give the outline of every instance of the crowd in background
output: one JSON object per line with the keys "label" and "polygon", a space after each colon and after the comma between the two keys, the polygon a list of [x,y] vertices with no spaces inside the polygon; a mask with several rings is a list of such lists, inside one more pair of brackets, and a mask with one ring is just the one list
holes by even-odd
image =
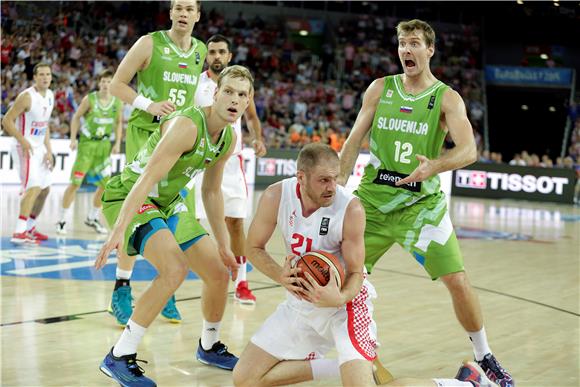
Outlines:
{"label": "crowd in background", "polygon": [[[203,41],[217,32],[233,39],[234,63],[246,65],[253,71],[256,81],[255,101],[268,148],[299,148],[310,142],[323,141],[339,151],[355,121],[363,93],[373,79],[389,74],[401,72],[394,29],[397,19],[360,15],[350,20],[326,24],[324,44],[315,52],[293,36],[283,21],[265,21],[259,16],[239,16],[228,18],[211,8],[211,3],[204,3],[201,20],[195,27],[194,35]],[[51,13],[22,2],[2,2],[2,95],[1,114],[5,113],[16,95],[31,84],[33,66],[40,61],[52,64],[53,80],[51,88],[55,93],[56,104],[51,129],[53,138],[68,138],[70,119],[82,97],[96,88],[96,75],[106,68],[114,70],[136,39],[146,32],[170,27],[168,11],[158,4],[142,5],[139,12],[125,4],[118,4],[114,10],[105,2],[55,2]],[[433,74],[459,92],[465,100],[482,160],[486,162],[503,162],[501,154],[484,152],[480,134],[484,112],[482,99],[480,32],[476,25],[437,26],[437,51],[430,64]],[[549,166],[550,162],[524,152],[519,158],[528,165]],[[578,125],[575,126],[570,155],[574,161],[578,159]],[[129,116],[131,107],[126,105],[125,118]],[[391,35],[391,42],[385,42],[385,36]]]}

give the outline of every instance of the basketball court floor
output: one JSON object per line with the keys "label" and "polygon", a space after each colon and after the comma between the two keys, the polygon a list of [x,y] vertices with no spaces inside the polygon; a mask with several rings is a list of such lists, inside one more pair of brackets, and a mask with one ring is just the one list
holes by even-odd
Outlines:
{"label": "basketball court floor", "polygon": [[[474,199],[452,197],[451,214],[461,241],[467,272],[480,297],[491,348],[504,366],[512,372],[518,386],[579,386],[579,316],[580,209],[569,205]],[[102,272],[92,270],[93,260],[103,240],[82,223],[93,193],[80,193],[75,203],[75,216],[66,238],[56,239],[54,232],[64,186],[54,186],[38,224],[38,229],[50,235],[50,240],[33,247],[16,246],[9,242],[18,210],[18,186],[0,186],[1,223],[1,386],[102,386],[115,384],[98,370],[99,363],[123,331],[106,311],[114,282],[114,258]],[[379,328],[380,358],[395,376],[425,378],[454,376],[462,360],[472,356],[469,340],[455,319],[447,290],[442,283],[431,281],[411,256],[396,246],[383,257],[370,278],[378,292],[374,316]],[[200,306],[200,281],[191,276],[175,294],[184,322],[172,325],[160,317],[153,323],[139,349],[138,358],[147,360],[146,374],[162,386],[232,386],[231,373],[203,365],[194,359],[201,327]],[[223,320],[221,338],[232,352],[239,355],[251,336],[284,297],[283,289],[261,273],[252,271],[247,275],[258,302],[254,307],[238,305],[231,296]],[[134,295],[138,297],[155,272],[145,261],[139,260],[133,279]],[[268,249],[278,259],[285,255],[281,237],[276,233]],[[339,386],[339,380],[306,385]]]}

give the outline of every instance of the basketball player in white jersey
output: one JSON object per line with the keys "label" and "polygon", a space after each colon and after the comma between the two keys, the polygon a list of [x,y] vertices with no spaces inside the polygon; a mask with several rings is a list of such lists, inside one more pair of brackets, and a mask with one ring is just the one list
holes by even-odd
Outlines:
{"label": "basketball player in white jersey", "polygon": [[[338,156],[328,145],[317,143],[307,145],[300,151],[297,161],[297,176],[271,185],[263,193],[248,233],[248,257],[256,268],[287,289],[287,298],[265,322],[248,344],[234,369],[233,377],[235,386],[260,386],[283,385],[329,378],[341,378],[344,386],[374,386],[372,362],[376,357],[376,326],[372,318],[373,308],[371,300],[376,297],[375,289],[366,278],[364,263],[365,252],[364,243],[365,213],[359,199],[336,184],[340,167]],[[337,256],[345,268],[346,277],[341,290],[332,279],[326,286],[321,286],[306,272],[307,280],[295,276],[300,271],[291,264],[297,257],[311,250],[324,250]],[[391,385],[436,386],[473,386],[494,385],[479,383],[486,377],[476,363],[468,362],[461,367],[457,379],[441,379],[425,380],[401,379],[393,381]],[[287,258],[281,267],[265,249],[277,225],[285,242]],[[336,347],[338,359],[323,359],[324,354]]]}
{"label": "basketball player in white jersey", "polygon": [[[226,223],[230,236],[232,250],[240,266],[236,283],[235,299],[241,303],[248,304],[254,304],[256,299],[249,288],[246,275],[244,220],[247,212],[248,193],[243,169],[241,119],[237,119],[233,126],[236,132],[237,140],[234,152],[225,165],[222,192],[224,199],[224,209]],[[217,34],[209,38],[207,42],[208,53],[206,59],[208,70],[200,75],[199,81],[195,96],[195,104],[202,107],[212,105],[219,75],[232,59],[232,54],[229,40],[224,36]],[[256,157],[264,156],[266,151],[261,134],[261,126],[253,99],[244,115],[250,134],[254,139],[252,143]],[[201,190],[195,189],[195,206],[197,219],[206,218],[201,198]],[[201,182],[204,174],[200,174],[195,180],[191,182],[188,188],[192,187],[196,182]]]}
{"label": "basketball player in white jersey", "polygon": [[22,194],[19,217],[11,241],[18,244],[29,243],[36,243],[49,237],[35,230],[35,220],[41,211],[50,188],[51,180],[51,172],[54,160],[50,144],[49,121],[54,105],[54,94],[49,88],[52,78],[50,65],[41,62],[34,67],[34,85],[21,92],[2,120],[3,126],[7,133],[16,139],[11,153],[19,171],[22,187]]}

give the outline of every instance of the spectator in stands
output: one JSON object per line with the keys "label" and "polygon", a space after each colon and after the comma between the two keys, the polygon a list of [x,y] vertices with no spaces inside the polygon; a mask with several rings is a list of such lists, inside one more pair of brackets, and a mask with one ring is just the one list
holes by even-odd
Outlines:
{"label": "spectator in stands", "polygon": [[509,163],[509,165],[516,166],[525,166],[526,164],[519,153],[515,153],[513,158]]}

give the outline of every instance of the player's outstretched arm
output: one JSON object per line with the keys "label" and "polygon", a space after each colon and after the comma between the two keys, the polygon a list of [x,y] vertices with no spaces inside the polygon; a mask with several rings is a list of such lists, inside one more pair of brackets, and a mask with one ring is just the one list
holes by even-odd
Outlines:
{"label": "player's outstretched arm", "polygon": [[221,258],[225,266],[228,267],[234,280],[237,278],[238,265],[235,259],[233,252],[231,252],[229,235],[225,221],[223,194],[222,196],[221,186],[223,178],[223,172],[225,164],[235,148],[236,138],[234,133],[230,148],[226,154],[212,166],[205,170],[201,188],[202,197],[206,214],[218,246],[218,250]]}
{"label": "player's outstretched arm", "polygon": [[152,154],[140,176],[126,198],[116,222],[107,240],[98,254],[95,266],[98,270],[105,265],[110,252],[122,244],[126,228],[153,188],[170,170],[182,154],[191,150],[197,135],[197,127],[188,117],[178,116],[163,123],[161,129],[164,134]]}
{"label": "player's outstretched arm", "polygon": [[340,171],[337,183],[344,186],[349,178],[359,153],[362,142],[364,138],[370,130],[381,94],[384,88],[384,78],[374,80],[364,94],[362,106],[358,114],[357,118],[340,154]]}
{"label": "player's outstretched arm", "polygon": [[476,145],[471,125],[468,119],[464,102],[458,93],[452,89],[448,89],[444,95],[442,103],[442,113],[443,121],[449,132],[456,146],[437,159],[430,160],[423,155],[417,154],[416,157],[420,162],[419,166],[407,177],[396,182],[397,186],[410,183],[423,181],[439,173],[463,167],[476,161],[477,157]]}

